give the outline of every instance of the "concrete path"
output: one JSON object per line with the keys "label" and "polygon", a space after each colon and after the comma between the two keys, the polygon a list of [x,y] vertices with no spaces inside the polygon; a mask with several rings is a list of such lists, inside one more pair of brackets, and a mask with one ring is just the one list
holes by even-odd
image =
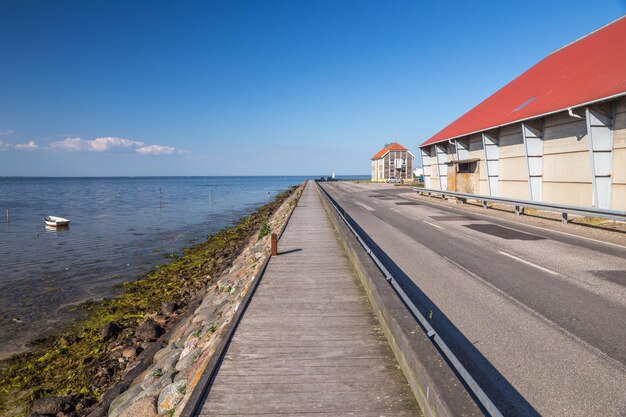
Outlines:
{"label": "concrete path", "polygon": [[340,245],[324,210],[315,184],[309,182],[279,244],[280,255],[272,258],[257,290],[235,334],[213,384],[200,411],[201,416],[265,415],[313,416],[420,416],[421,412],[404,376],[399,369],[361,285]]}

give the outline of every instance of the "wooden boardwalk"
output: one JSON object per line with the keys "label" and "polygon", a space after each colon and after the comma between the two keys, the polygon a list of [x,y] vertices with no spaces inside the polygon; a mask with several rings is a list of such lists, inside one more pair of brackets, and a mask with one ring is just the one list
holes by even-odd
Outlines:
{"label": "wooden boardwalk", "polygon": [[314,184],[309,182],[279,244],[279,255],[271,259],[264,276],[234,336],[199,414],[203,416],[389,416],[420,416],[421,412],[404,376],[399,369],[362,287],[337,239]]}

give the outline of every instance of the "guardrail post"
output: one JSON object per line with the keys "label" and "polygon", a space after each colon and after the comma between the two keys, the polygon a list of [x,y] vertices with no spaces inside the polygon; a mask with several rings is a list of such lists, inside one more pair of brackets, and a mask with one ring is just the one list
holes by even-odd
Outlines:
{"label": "guardrail post", "polygon": [[568,213],[564,213],[566,212],[562,213],[562,222],[563,224],[567,224],[568,222]]}
{"label": "guardrail post", "polygon": [[271,254],[272,256],[276,256],[278,255],[277,244],[277,235],[276,233],[272,233],[271,236]]}

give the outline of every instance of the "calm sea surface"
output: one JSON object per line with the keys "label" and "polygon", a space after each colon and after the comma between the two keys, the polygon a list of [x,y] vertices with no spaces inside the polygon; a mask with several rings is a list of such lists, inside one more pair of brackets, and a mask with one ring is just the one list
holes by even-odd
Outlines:
{"label": "calm sea surface", "polygon": [[[88,299],[96,299],[117,293],[122,282],[137,279],[157,265],[166,263],[168,255],[181,253],[182,249],[204,240],[206,236],[232,224],[289,187],[303,182],[307,177],[142,177],[136,178],[0,178],[0,359],[19,350],[33,337],[46,334],[57,329],[72,317],[67,307]],[[57,230],[46,228],[42,218],[48,214],[71,219],[70,228]],[[5,217],[9,209],[9,222]]]}

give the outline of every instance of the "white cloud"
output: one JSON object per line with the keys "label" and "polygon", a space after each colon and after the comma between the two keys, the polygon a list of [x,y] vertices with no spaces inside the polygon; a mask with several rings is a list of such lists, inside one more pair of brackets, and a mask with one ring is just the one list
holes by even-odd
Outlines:
{"label": "white cloud", "polygon": [[148,145],[142,146],[136,149],[139,154],[146,155],[167,155],[178,154],[182,153],[182,151],[173,147],[169,146],[157,145]]}
{"label": "white cloud", "polygon": [[144,143],[139,141],[134,141],[126,139],[113,137],[104,137],[102,138],[97,138],[90,142],[93,149],[100,152],[109,150],[113,148],[129,148],[140,147],[144,145]]}
{"label": "white cloud", "polygon": [[22,150],[34,150],[39,148],[39,146],[36,142],[31,140],[31,141],[28,142],[24,144],[16,144],[14,145],[15,149]]}
{"label": "white cloud", "polygon": [[104,137],[91,140],[87,140],[79,138],[67,138],[61,141],[51,142],[50,147],[55,150],[76,151],[85,151],[102,152],[111,151],[116,149],[120,150],[136,148],[143,146],[144,142],[135,141],[127,139],[114,137]]}
{"label": "white cloud", "polygon": [[170,146],[145,144],[144,142],[115,137],[104,137],[88,140],[76,137],[77,138],[67,138],[63,140],[50,143],[49,149],[60,151],[67,151],[76,152],[80,151],[95,152],[108,152],[121,151],[136,152],[142,155],[171,155],[186,154],[187,151]]}
{"label": "white cloud", "polygon": [[[74,137],[52,142],[44,150],[79,152],[135,152],[141,155],[184,155],[189,153],[188,151],[174,147],[165,145],[152,145],[139,141],[115,137],[104,137],[96,138],[91,140]],[[37,150],[41,147],[33,140],[20,144],[16,144],[4,142],[1,138],[4,132],[0,132],[0,151],[4,151],[12,149],[19,150]]]}
{"label": "white cloud", "polygon": [[22,144],[17,144],[5,142],[1,138],[6,136],[10,136],[16,133],[12,130],[5,130],[0,132],[0,150],[16,149],[19,150],[31,150],[39,148],[38,144],[34,141],[30,141],[26,143]]}

